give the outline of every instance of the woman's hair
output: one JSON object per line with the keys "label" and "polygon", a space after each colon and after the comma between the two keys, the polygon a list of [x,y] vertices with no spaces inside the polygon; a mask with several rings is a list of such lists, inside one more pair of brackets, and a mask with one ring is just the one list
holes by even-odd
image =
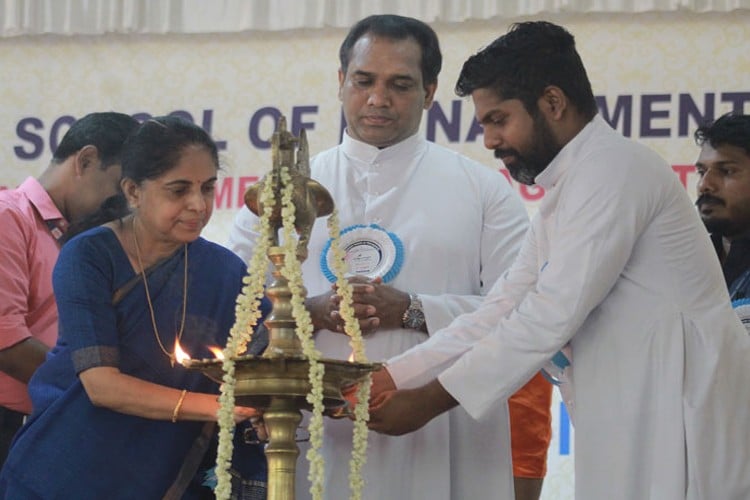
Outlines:
{"label": "woman's hair", "polygon": [[192,146],[204,147],[209,153],[218,169],[219,165],[217,146],[206,131],[189,121],[175,116],[163,116],[150,119],[142,123],[130,137],[126,140],[122,156],[122,177],[133,180],[136,184],[140,184],[145,180],[151,180],[159,177],[176,166],[185,148]]}

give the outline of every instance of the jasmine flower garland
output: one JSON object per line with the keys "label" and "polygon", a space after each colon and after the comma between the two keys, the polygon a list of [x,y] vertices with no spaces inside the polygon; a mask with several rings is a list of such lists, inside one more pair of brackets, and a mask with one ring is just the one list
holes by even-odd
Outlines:
{"label": "jasmine flower garland", "polygon": [[235,375],[235,356],[243,353],[252,335],[253,329],[261,315],[260,310],[260,302],[264,294],[264,288],[268,264],[267,253],[270,246],[270,218],[274,207],[273,178],[270,173],[260,195],[260,204],[264,210],[255,229],[260,237],[248,267],[248,274],[243,280],[244,286],[237,299],[235,323],[230,331],[229,339],[223,351],[223,359],[222,368],[224,373],[219,400],[220,406],[218,414],[219,434],[219,443],[217,453],[216,471],[217,483],[214,493],[218,500],[228,500],[231,494],[231,476],[229,472],[233,451],[235,391],[236,382]]}
{"label": "jasmine flower garland", "polygon": [[281,272],[287,280],[291,295],[292,312],[296,325],[296,333],[301,343],[303,353],[309,364],[309,380],[312,390],[307,394],[306,401],[312,405],[312,414],[308,425],[310,444],[306,457],[309,463],[308,479],[311,481],[310,492],[314,500],[323,500],[323,483],[325,464],[320,453],[323,437],[323,381],[325,366],[319,362],[320,354],[314,344],[313,335],[314,328],[309,313],[304,304],[304,292],[301,265],[296,255],[297,241],[295,237],[295,218],[296,208],[292,200],[294,186],[286,167],[282,167],[280,174],[282,189],[282,217],[285,260]]}
{"label": "jasmine flower garland", "polygon": [[[365,351],[363,339],[359,323],[355,316],[352,304],[352,286],[345,277],[347,270],[343,251],[339,243],[340,228],[337,211],[335,207],[328,220],[329,237],[331,238],[332,263],[337,285],[337,294],[341,297],[339,312],[344,320],[344,330],[349,337],[354,362],[368,363]],[[366,461],[366,455],[368,431],[367,424],[369,420],[369,409],[368,404],[371,385],[371,374],[368,374],[365,380],[359,384],[356,395],[357,401],[354,411],[353,438],[352,455],[350,462],[350,468],[349,481],[352,500],[360,500],[363,483],[361,471]]]}
{"label": "jasmine flower garland", "polygon": [[[267,253],[272,243],[270,221],[275,205],[274,185],[281,185],[281,209],[284,253],[286,257],[281,272],[287,281],[291,294],[292,313],[296,324],[296,333],[302,346],[303,355],[309,362],[309,380],[311,388],[306,401],[313,407],[309,424],[310,446],[306,457],[310,465],[308,478],[311,483],[310,491],[314,500],[322,500],[325,465],[320,453],[323,437],[323,381],[325,366],[319,362],[320,354],[314,345],[312,320],[304,304],[304,289],[300,263],[296,253],[295,220],[296,208],[291,200],[295,189],[288,168],[282,166],[277,179],[273,172],[269,173],[260,193],[259,205],[264,208],[255,231],[261,235],[249,264],[242,291],[237,300],[236,320],[223,353],[223,375],[218,416],[219,428],[219,442],[216,471],[217,482],[215,493],[217,500],[228,500],[231,494],[231,476],[229,472],[233,450],[235,390],[235,357],[244,352],[260,315],[260,302],[263,296],[268,264]],[[352,349],[354,361],[367,363],[361,331],[352,306],[352,286],[345,277],[346,271],[343,251],[339,243],[340,231],[336,209],[328,219],[329,234],[332,240],[333,264],[337,282],[337,293],[341,298],[340,311]],[[369,414],[368,404],[357,404],[354,411],[353,446],[349,479],[352,500],[360,500],[362,487],[361,470],[365,462]],[[358,386],[357,401],[368,401],[370,392],[370,375]]]}

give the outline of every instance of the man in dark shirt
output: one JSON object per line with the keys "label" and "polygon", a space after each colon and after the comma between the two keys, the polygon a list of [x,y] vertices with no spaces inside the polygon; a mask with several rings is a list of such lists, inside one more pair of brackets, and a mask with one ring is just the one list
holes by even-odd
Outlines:
{"label": "man in dark shirt", "polygon": [[695,139],[701,150],[696,165],[699,178],[697,186],[698,197],[696,203],[703,221],[710,234],[720,260],[732,302],[750,297],[750,115],[727,113],[712,123],[699,127],[695,133]]}

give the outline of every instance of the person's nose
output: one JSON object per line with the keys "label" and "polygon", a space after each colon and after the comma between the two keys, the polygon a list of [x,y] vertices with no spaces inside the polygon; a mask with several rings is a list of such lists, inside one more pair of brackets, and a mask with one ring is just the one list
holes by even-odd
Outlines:
{"label": "person's nose", "polygon": [[715,174],[712,169],[707,169],[699,178],[697,184],[697,188],[698,194],[710,193],[714,193],[717,188],[717,178]]}
{"label": "person's nose", "polygon": [[198,191],[191,194],[188,200],[188,208],[197,212],[202,213],[206,211],[207,205],[207,201],[205,197],[202,192]]}
{"label": "person's nose", "polygon": [[484,145],[486,149],[493,150],[500,148],[502,144],[502,139],[499,133],[494,133],[486,128],[485,128],[483,132]]}
{"label": "person's nose", "polygon": [[389,90],[386,85],[382,84],[374,84],[369,90],[368,101],[368,105],[376,107],[383,107],[388,105],[390,98],[390,94]]}

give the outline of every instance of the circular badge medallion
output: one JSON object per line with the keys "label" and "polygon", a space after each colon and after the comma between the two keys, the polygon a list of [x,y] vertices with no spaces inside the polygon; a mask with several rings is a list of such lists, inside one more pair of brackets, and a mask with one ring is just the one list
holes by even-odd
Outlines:
{"label": "circular badge medallion", "polygon": [[[342,230],[339,239],[339,243],[344,252],[348,271],[346,276],[361,275],[373,279],[379,277],[385,282],[392,280],[399,273],[403,260],[403,246],[399,238],[393,233],[387,231],[375,224],[367,225],[353,225]],[[336,282],[336,277],[332,270],[332,263],[333,253],[330,248],[333,240],[329,239],[322,252],[320,263],[322,272],[330,282]]]}

